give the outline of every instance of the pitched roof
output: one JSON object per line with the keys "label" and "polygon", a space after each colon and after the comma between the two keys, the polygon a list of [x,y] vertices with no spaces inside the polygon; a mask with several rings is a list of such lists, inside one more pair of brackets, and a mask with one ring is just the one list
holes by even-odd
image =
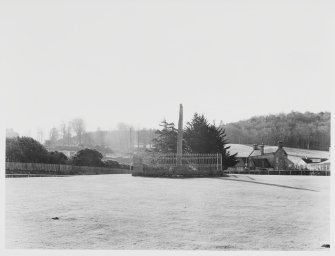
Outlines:
{"label": "pitched roof", "polygon": [[237,153],[237,157],[248,157],[252,152],[253,151],[253,147],[247,145],[239,144],[228,144],[226,145],[231,147],[228,150],[231,155]]}
{"label": "pitched roof", "polygon": [[330,152],[328,151],[312,150],[304,149],[290,148],[284,147],[284,148],[288,155],[301,157],[316,158],[324,158],[329,159],[330,157]]}
{"label": "pitched roof", "polygon": [[[265,146],[264,149],[264,153],[267,154],[274,153],[278,150],[278,146]],[[285,148],[284,149],[285,151]]]}
{"label": "pitched roof", "polygon": [[[328,151],[313,150],[303,149],[284,147],[283,148],[289,156],[293,156],[302,158],[306,157],[311,158],[322,158],[329,159],[330,157],[330,152]],[[227,150],[232,154],[233,154],[237,153],[237,157],[247,157],[252,153],[251,157],[252,156],[256,156],[261,155],[261,151],[259,150],[254,150],[252,146],[240,144],[229,144],[227,145],[231,147]],[[275,146],[264,146],[264,153],[267,154],[275,153],[279,147]]]}
{"label": "pitched roof", "polygon": [[255,150],[254,150],[250,156],[260,156],[261,154],[261,150],[257,149]]}
{"label": "pitched roof", "polygon": [[304,161],[303,161],[301,157],[294,156],[288,155],[288,160],[290,160],[294,165],[303,166],[307,166],[307,163]]}
{"label": "pitched roof", "polygon": [[330,165],[330,160],[328,160],[318,163],[310,163],[306,165],[310,166],[319,166],[326,165]]}

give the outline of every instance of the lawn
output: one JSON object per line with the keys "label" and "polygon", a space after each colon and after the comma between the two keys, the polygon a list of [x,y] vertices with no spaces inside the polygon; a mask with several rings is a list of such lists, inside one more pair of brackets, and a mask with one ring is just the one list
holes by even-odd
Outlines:
{"label": "lawn", "polygon": [[227,178],[200,178],[180,179],[135,177],[126,174],[6,179],[6,216],[5,247],[23,249],[29,248],[82,249],[170,249],[241,250],[324,250],[321,245],[329,243],[330,235],[330,208],[329,203],[330,177],[306,176],[272,176],[250,175],[231,175]]}

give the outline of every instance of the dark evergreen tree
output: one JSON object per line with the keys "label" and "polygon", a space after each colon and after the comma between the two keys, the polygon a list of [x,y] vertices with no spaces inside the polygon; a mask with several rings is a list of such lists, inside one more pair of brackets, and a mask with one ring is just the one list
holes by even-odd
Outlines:
{"label": "dark evergreen tree", "polygon": [[52,152],[49,152],[48,163],[53,164],[67,164],[68,158],[64,153],[56,151]]}
{"label": "dark evergreen tree", "polygon": [[108,160],[104,162],[105,167],[114,168],[122,168],[122,167],[119,162],[111,160]]}
{"label": "dark evergreen tree", "polygon": [[28,137],[18,137],[14,138],[6,138],[6,161],[11,162],[36,163],[62,164],[66,164],[68,160],[67,156],[62,153],[57,151],[53,152],[48,152],[44,146],[40,143],[32,138]]}
{"label": "dark evergreen tree", "polygon": [[194,153],[218,153],[222,154],[223,163],[223,167],[226,168],[230,166],[233,166],[237,163],[236,158],[236,154],[230,155],[227,150],[230,146],[226,146],[228,142],[226,138],[225,130],[220,127],[216,127],[214,124],[210,124],[204,116],[199,114],[195,113],[193,119],[187,123],[185,132],[184,133],[185,144],[187,151]]}
{"label": "dark evergreen tree", "polygon": [[77,152],[73,157],[72,160],[72,165],[81,166],[104,167],[104,163],[102,161],[103,155],[99,152],[95,150],[89,149],[86,148]]}
{"label": "dark evergreen tree", "polygon": [[13,162],[38,163],[48,163],[49,157],[48,152],[42,144],[32,138],[28,137],[18,137],[14,138],[6,138],[6,161]]}
{"label": "dark evergreen tree", "polygon": [[165,120],[161,122],[160,126],[164,127],[162,129],[155,132],[156,136],[153,140],[153,146],[155,151],[162,153],[176,153],[177,147],[177,130],[174,126],[174,123],[169,123]]}

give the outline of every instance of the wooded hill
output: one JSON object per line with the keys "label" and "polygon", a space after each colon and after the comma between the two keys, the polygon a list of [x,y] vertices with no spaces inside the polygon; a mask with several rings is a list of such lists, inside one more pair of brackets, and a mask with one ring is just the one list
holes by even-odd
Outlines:
{"label": "wooded hill", "polygon": [[288,114],[283,114],[262,116],[258,116],[245,120],[222,125],[226,131],[227,137],[230,143],[247,144],[255,144],[276,145],[279,140],[284,141],[284,146],[289,147],[320,150],[329,150],[330,142],[330,120],[331,114],[328,112],[313,113],[309,112],[302,113],[298,112],[292,112]]}
{"label": "wooded hill", "polygon": [[[250,144],[261,144],[262,142],[267,145],[276,145],[279,140],[284,141],[284,146],[289,147],[306,149],[329,150],[330,142],[330,112],[313,113],[309,112],[302,113],[298,112],[292,112],[288,114],[269,115],[253,117],[249,119],[231,123],[221,124],[226,131],[227,138],[229,143]],[[81,145],[81,148],[89,147],[90,148],[95,148],[100,152],[104,152],[103,148],[109,148],[116,152],[131,152],[134,148],[138,147],[142,148],[147,147],[151,148],[153,140],[157,135],[155,129],[144,129],[136,130],[132,127],[124,124],[119,124],[117,129],[109,131],[98,130],[93,132],[87,132],[82,128],[80,137],[74,128],[69,127],[58,130],[54,127],[50,133],[50,139],[46,141],[45,145],[50,148],[54,146],[76,146]]]}

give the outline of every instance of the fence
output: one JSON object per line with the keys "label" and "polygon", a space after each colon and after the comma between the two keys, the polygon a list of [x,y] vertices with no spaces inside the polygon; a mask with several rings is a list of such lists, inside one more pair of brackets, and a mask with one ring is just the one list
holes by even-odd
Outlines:
{"label": "fence", "polygon": [[134,166],[132,174],[135,176],[137,175],[150,176],[169,176],[173,175],[192,176],[200,176],[215,175],[222,172],[222,154],[202,154],[186,153],[180,156],[175,153],[168,153],[164,154],[160,153],[147,153],[145,154],[140,154],[134,155],[133,160],[133,166]]}
{"label": "fence", "polygon": [[297,175],[318,176],[330,176],[330,170],[324,169],[326,170],[316,170],[300,169],[280,170],[275,170],[272,168],[267,168],[269,169],[263,168],[256,168],[255,170],[245,169],[240,169],[232,167],[230,167],[224,172],[231,174],[246,174],[267,175]]}
{"label": "fence", "polygon": [[330,171],[330,163],[326,164],[317,164],[309,163],[311,164],[307,164],[307,169],[311,170],[312,171]]}
{"label": "fence", "polygon": [[9,176],[24,174],[39,174],[52,175],[50,176],[57,175],[65,175],[88,174],[121,174],[130,173],[130,170],[124,169],[115,168],[97,167],[80,166],[64,165],[53,164],[35,163],[28,163],[10,162],[6,162],[6,175]]}

